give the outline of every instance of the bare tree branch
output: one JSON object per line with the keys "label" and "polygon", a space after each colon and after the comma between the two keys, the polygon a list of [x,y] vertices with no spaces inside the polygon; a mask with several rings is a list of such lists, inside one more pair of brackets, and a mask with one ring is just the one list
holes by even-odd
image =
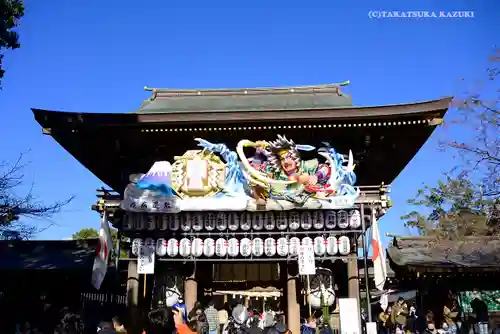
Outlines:
{"label": "bare tree branch", "polygon": [[4,170],[0,174],[0,234],[12,232],[10,235],[16,235],[21,238],[26,239],[30,239],[36,234],[44,230],[53,225],[53,222],[42,228],[38,224],[28,223],[25,218],[32,218],[27,220],[42,219],[47,220],[53,217],[57,213],[73,199],[73,197],[62,201],[57,201],[50,204],[46,204],[36,199],[32,193],[33,187],[32,184],[27,194],[21,196],[16,193],[16,189],[23,184],[24,175],[22,174],[22,170],[26,165],[22,163],[24,159],[24,154],[20,154],[18,158],[14,163],[10,164],[4,162],[0,164],[0,169]]}

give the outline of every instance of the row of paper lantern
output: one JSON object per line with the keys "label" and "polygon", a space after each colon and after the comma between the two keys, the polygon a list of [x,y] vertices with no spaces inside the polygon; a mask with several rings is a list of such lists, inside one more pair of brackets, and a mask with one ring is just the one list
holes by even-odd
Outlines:
{"label": "row of paper lantern", "polygon": [[228,229],[234,231],[240,229],[244,231],[253,230],[285,230],[289,227],[292,231],[301,228],[305,230],[326,228],[333,229],[338,226],[340,228],[345,229],[349,227],[355,229],[361,227],[361,216],[359,210],[352,210],[348,212],[344,210],[340,210],[337,212],[329,210],[330,211],[304,211],[300,213],[296,211],[288,212],[284,211],[275,213],[273,212],[259,212],[229,213],[225,212],[213,213],[196,213],[170,214],[162,215],[131,213],[124,217],[123,230],[164,230],[176,231],[180,230],[185,232],[194,231],[213,231],[215,230],[224,231]]}
{"label": "row of paper lantern", "polygon": [[172,238],[168,240],[161,238],[156,240],[149,238],[144,240],[140,238],[133,239],[132,244],[132,254],[138,256],[140,247],[145,246],[154,248],[157,255],[161,257],[166,256],[171,257],[175,257],[179,255],[182,257],[199,257],[203,256],[208,257],[224,257],[228,256],[233,257],[239,256],[246,257],[252,256],[259,257],[264,255],[271,257],[276,255],[280,256],[297,255],[299,246],[302,245],[313,246],[315,255],[319,256],[348,255],[351,250],[351,245],[349,237],[345,236],[336,237],[332,236],[326,237],[319,236],[314,238],[306,237],[300,239],[296,237],[289,238],[283,237],[276,239],[270,237],[265,239],[259,238],[255,238],[251,239],[247,238],[238,239],[234,238],[227,239],[223,238],[219,238],[215,240],[211,238],[202,239],[198,238],[190,239],[186,238],[178,239]]}

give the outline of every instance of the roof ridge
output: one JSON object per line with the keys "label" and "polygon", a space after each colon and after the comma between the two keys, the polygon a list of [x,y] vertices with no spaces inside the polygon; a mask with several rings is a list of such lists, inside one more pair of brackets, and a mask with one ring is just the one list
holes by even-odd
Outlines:
{"label": "roof ridge", "polygon": [[158,93],[165,97],[170,96],[196,96],[219,95],[242,95],[261,94],[265,93],[270,94],[276,94],[316,92],[331,92],[341,94],[340,87],[346,86],[350,84],[350,81],[344,81],[344,82],[333,84],[314,85],[296,86],[272,87],[238,88],[223,88],[201,89],[185,89],[163,88],[151,88],[147,86],[143,87],[147,91],[151,91],[154,99]]}

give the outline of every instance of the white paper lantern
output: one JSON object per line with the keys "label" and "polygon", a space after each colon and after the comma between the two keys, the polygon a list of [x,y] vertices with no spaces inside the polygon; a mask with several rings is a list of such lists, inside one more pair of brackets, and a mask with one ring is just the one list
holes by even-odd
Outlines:
{"label": "white paper lantern", "polygon": [[338,227],[344,229],[348,227],[349,225],[348,213],[344,210],[340,210],[337,214],[337,223]]}
{"label": "white paper lantern", "polygon": [[135,213],[131,213],[129,217],[129,223],[131,227],[131,230],[135,230],[138,226],[140,224],[139,221],[141,218],[141,214]]}
{"label": "white paper lantern", "polygon": [[136,224],[135,229],[136,230],[140,231],[145,229],[145,220],[146,218],[144,214],[139,214],[138,213],[137,218],[134,223]]}
{"label": "white paper lantern", "polygon": [[193,230],[198,232],[202,230],[203,228],[203,217],[201,213],[195,213],[191,215],[192,224],[192,228]]}
{"label": "white paper lantern", "polygon": [[184,238],[182,239],[181,239],[179,247],[179,253],[182,257],[186,257],[190,256],[191,252],[191,242],[189,239],[185,238]]}
{"label": "white paper lantern", "polygon": [[313,211],[312,216],[313,223],[313,227],[316,229],[323,229],[324,227],[324,216],[322,211]]}
{"label": "white paper lantern", "polygon": [[213,231],[216,227],[217,223],[217,215],[214,213],[209,213],[205,215],[205,230],[209,231]]}
{"label": "white paper lantern", "polygon": [[124,231],[129,231],[133,229],[133,219],[132,214],[128,213],[123,216],[122,222],[122,226]]}
{"label": "white paper lantern", "polygon": [[264,228],[267,230],[272,230],[274,229],[276,225],[275,222],[274,213],[270,211],[269,211],[265,213],[264,222]]}
{"label": "white paper lantern", "polygon": [[312,217],[310,212],[308,211],[303,211],[301,214],[301,228],[305,230],[308,230],[312,228]]}
{"label": "white paper lantern", "polygon": [[240,240],[239,252],[243,257],[247,257],[251,255],[251,243],[250,239],[246,238],[244,238]]}
{"label": "white paper lantern", "polygon": [[146,218],[146,227],[148,231],[154,231],[156,228],[156,215],[148,214]]}
{"label": "white paper lantern", "polygon": [[282,257],[287,256],[288,254],[288,242],[287,238],[283,237],[280,237],[277,241],[277,254]]}
{"label": "white paper lantern", "polygon": [[180,227],[181,221],[181,216],[178,214],[173,214],[169,216],[169,230],[172,231],[178,231]]}
{"label": "white paper lantern", "polygon": [[324,219],[325,227],[328,229],[333,229],[336,227],[337,223],[337,219],[335,211],[334,211],[329,210],[324,213]]}
{"label": "white paper lantern", "polygon": [[351,210],[349,213],[349,226],[354,229],[356,229],[360,227],[361,225],[361,216],[359,210]]}
{"label": "white paper lantern", "polygon": [[210,238],[206,238],[204,241],[204,245],[203,252],[204,256],[208,257],[212,257],[214,255],[215,251],[215,243],[214,239]]}
{"label": "white paper lantern", "polygon": [[322,236],[318,236],[314,238],[314,251],[315,255],[320,256],[321,256],[325,255],[326,251],[326,242],[325,238],[321,237]]}
{"label": "white paper lantern", "polygon": [[144,242],[144,244],[146,247],[150,247],[154,249],[156,247],[156,243],[154,239],[150,238],[146,238]]}
{"label": "white paper lantern", "polygon": [[254,238],[252,241],[252,252],[253,256],[259,257],[263,255],[264,251],[264,243],[262,239],[260,238]]}
{"label": "white paper lantern", "polygon": [[228,247],[228,243],[225,238],[220,238],[216,240],[215,247],[215,254],[219,257],[225,257],[227,254]]}
{"label": "white paper lantern", "polygon": [[165,256],[167,253],[167,241],[163,238],[158,238],[156,242],[156,254],[161,257]]}
{"label": "white paper lantern", "polygon": [[281,211],[277,213],[276,222],[277,228],[280,230],[286,230],[288,227],[288,221],[286,212],[282,211]]}
{"label": "white paper lantern", "polygon": [[185,214],[185,215],[181,217],[181,225],[180,227],[182,231],[187,232],[191,230],[192,224],[191,215],[188,213]]}
{"label": "white paper lantern", "polygon": [[327,254],[332,256],[337,254],[338,252],[338,241],[336,237],[334,236],[329,236],[327,239],[327,248],[326,250]]}
{"label": "white paper lantern", "polygon": [[300,244],[300,239],[297,237],[291,237],[289,241],[289,254],[293,256],[294,256],[298,255],[298,251]]}
{"label": "white paper lantern", "polygon": [[164,231],[168,230],[169,226],[169,216],[167,215],[161,215],[160,217],[159,215],[158,226],[159,230]]}
{"label": "white paper lantern", "polygon": [[193,239],[191,247],[191,254],[195,257],[200,257],[203,253],[203,240],[199,238],[194,238],[196,239]]}
{"label": "white paper lantern", "polygon": [[140,238],[134,238],[132,241],[131,250],[132,248],[132,253],[135,257],[136,256],[138,255],[140,246],[143,244],[143,240]]}
{"label": "white paper lantern", "polygon": [[228,226],[229,230],[234,231],[238,230],[238,229],[240,226],[240,214],[238,213],[232,213],[229,221]]}
{"label": "white paper lantern", "polygon": [[170,257],[174,257],[178,255],[179,253],[179,242],[177,239],[173,238],[172,238],[168,240],[167,245],[167,255]]}
{"label": "white paper lantern", "polygon": [[312,238],[308,237],[304,237],[303,239],[302,237],[301,244],[303,246],[313,246],[313,242]]}
{"label": "white paper lantern", "polygon": [[252,217],[251,213],[247,212],[241,214],[240,226],[241,230],[246,231],[250,230],[252,226]]}
{"label": "white paper lantern", "polygon": [[293,211],[289,213],[288,224],[291,230],[297,230],[300,226],[300,214],[297,212]]}
{"label": "white paper lantern", "polygon": [[234,238],[230,238],[228,241],[228,248],[227,252],[229,256],[234,257],[235,257],[238,255],[239,251],[239,244],[238,239]]}
{"label": "white paper lantern", "polygon": [[276,253],[276,243],[274,239],[269,237],[270,238],[266,238],[264,242],[264,251],[265,255],[270,257],[275,255]]}
{"label": "white paper lantern", "polygon": [[253,218],[252,225],[253,229],[258,231],[263,229],[264,227],[264,217],[263,213],[259,212],[257,212],[253,214]]}
{"label": "white paper lantern", "polygon": [[221,231],[225,231],[228,227],[228,216],[226,213],[220,212],[217,215],[216,220],[216,224],[217,230]]}
{"label": "white paper lantern", "polygon": [[350,244],[350,239],[346,236],[342,236],[338,238],[338,248],[340,255],[347,255],[349,254],[351,249]]}

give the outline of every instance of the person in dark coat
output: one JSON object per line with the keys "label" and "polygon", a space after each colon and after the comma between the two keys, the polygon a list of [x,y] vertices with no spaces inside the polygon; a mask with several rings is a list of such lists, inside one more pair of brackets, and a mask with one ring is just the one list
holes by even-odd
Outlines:
{"label": "person in dark coat", "polygon": [[101,321],[99,325],[97,331],[97,333],[102,334],[108,334],[117,333],[115,329],[114,328],[113,323],[108,321]]}

